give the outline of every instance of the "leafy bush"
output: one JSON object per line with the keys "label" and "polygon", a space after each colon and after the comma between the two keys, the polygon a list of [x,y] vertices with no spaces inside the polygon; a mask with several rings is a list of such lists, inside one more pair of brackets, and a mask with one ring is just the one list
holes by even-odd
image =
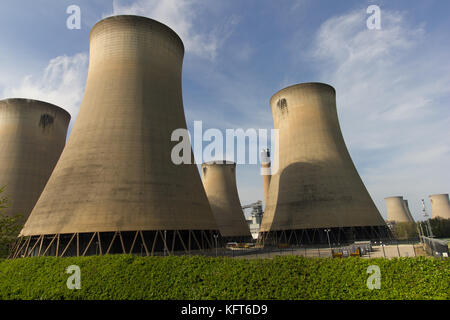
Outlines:
{"label": "leafy bush", "polygon": [[[42,257],[0,261],[0,299],[449,299],[450,283],[449,260],[440,260],[432,258],[362,259],[358,258],[334,259],[307,258],[296,256],[287,256],[270,259],[256,259],[208,258],[196,256],[174,257],[143,257],[128,255],[107,255],[101,256],[70,258]],[[70,275],[64,272],[69,265],[78,265],[81,270],[81,290],[69,290],[65,284]],[[381,289],[369,290],[366,285],[368,275],[367,267],[371,265],[378,265],[381,271]]]}

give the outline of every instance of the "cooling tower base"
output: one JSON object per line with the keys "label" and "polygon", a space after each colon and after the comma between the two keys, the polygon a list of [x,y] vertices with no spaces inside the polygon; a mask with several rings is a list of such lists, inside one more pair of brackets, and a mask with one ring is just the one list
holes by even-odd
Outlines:
{"label": "cooling tower base", "polygon": [[57,256],[61,257],[98,255],[109,254],[137,254],[145,256],[157,256],[183,254],[187,254],[211,250],[215,248],[215,234],[218,241],[222,242],[219,232],[214,230],[155,230],[151,231],[128,231],[61,234],[26,236],[19,238],[9,258],[14,258],[38,256]]}
{"label": "cooling tower base", "polygon": [[339,244],[350,243],[356,241],[360,241],[371,240],[376,241],[389,239],[393,238],[388,226],[359,226],[357,227],[320,228],[273,231],[260,233],[258,241],[264,245],[278,245],[282,244],[297,245],[328,244],[328,239],[326,229],[330,230],[329,233],[329,240],[331,244]]}

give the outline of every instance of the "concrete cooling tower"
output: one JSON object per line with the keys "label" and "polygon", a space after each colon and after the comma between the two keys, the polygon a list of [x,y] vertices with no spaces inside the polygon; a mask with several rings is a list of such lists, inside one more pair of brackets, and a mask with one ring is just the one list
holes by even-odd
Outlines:
{"label": "concrete cooling tower", "polygon": [[360,177],[347,150],[340,128],[337,115],[335,89],[329,85],[318,83],[305,83],[291,86],[279,91],[270,100],[274,122],[274,128],[279,130],[279,170],[271,177],[268,201],[262,223],[259,241],[266,243],[327,243],[327,234],[323,228],[329,229],[330,241],[338,243],[360,239],[378,239],[390,236],[388,228],[373,202]]}
{"label": "concrete cooling tower", "polygon": [[408,208],[407,200],[404,200],[402,196],[395,196],[391,197],[385,198],[386,208],[387,206],[387,221],[392,222],[414,222]]}
{"label": "concrete cooling tower", "polygon": [[238,194],[236,182],[236,164],[232,162],[213,161],[202,164],[203,184],[210,204],[221,234],[224,238],[224,241],[237,241],[244,242],[252,240],[251,234],[242,209]]}
{"label": "concrete cooling tower", "polygon": [[8,206],[5,213],[10,216],[21,215],[25,222],[34,207],[58,160],[64,147],[70,118],[69,113],[59,107],[45,102],[25,99],[8,99],[0,101],[0,188],[5,186],[4,193],[0,196],[6,196],[8,200]]}
{"label": "concrete cooling tower", "polygon": [[435,218],[450,219],[450,212],[449,195],[447,194],[434,194],[436,195],[431,195],[429,196],[432,208],[432,218]]}
{"label": "concrete cooling tower", "polygon": [[404,202],[405,209],[411,222],[414,222],[414,219],[410,211],[409,207],[408,200],[403,199],[405,200],[403,200]]}
{"label": "concrete cooling tower", "polygon": [[172,148],[180,142],[170,140],[174,130],[186,127],[182,98],[182,64],[184,53],[183,43],[176,33],[168,27],[152,19],[136,16],[113,16],[98,22],[90,31],[90,63],[84,96],[79,114],[67,144],[40,198],[21,232],[23,243],[14,256],[43,255],[71,256],[113,253],[138,253],[146,255],[169,254],[179,251],[205,250],[214,248],[214,235],[218,233],[217,226],[205,193],[196,164],[175,165],[171,158]]}

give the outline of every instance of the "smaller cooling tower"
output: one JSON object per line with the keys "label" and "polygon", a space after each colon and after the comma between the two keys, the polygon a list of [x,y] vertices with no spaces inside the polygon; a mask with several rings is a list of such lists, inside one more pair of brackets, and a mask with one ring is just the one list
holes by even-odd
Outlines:
{"label": "smaller cooling tower", "polygon": [[447,194],[436,194],[434,195],[430,195],[429,197],[431,202],[432,210],[432,218],[437,218],[437,217],[445,219],[450,219],[450,212],[449,195]]}
{"label": "smaller cooling tower", "polygon": [[414,218],[413,218],[409,208],[408,200],[403,200],[404,202],[405,210],[406,210],[411,222],[414,222]]}
{"label": "smaller cooling tower", "polygon": [[64,147],[70,118],[69,113],[59,107],[45,102],[34,100],[14,98],[0,101],[0,187],[5,187],[3,196],[8,197],[8,207],[6,213],[11,216],[20,215],[25,219],[29,216],[50,176],[57,162]]}
{"label": "smaller cooling tower", "polygon": [[247,241],[251,240],[251,234],[243,212],[241,206],[238,194],[236,182],[236,164],[232,162],[213,161],[202,164],[202,178],[204,187],[221,234],[227,241]]}
{"label": "smaller cooling tower", "polygon": [[411,220],[410,216],[408,213],[409,209],[405,205],[405,203],[402,196],[393,196],[395,197],[391,197],[385,198],[385,199],[387,210],[387,221],[394,222],[410,222]]}

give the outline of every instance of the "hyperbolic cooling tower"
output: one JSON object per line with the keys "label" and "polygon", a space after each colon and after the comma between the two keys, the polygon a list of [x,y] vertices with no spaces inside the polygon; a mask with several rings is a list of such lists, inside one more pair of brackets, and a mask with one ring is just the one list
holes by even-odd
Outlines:
{"label": "hyperbolic cooling tower", "polygon": [[414,219],[409,208],[408,200],[405,199],[403,200],[404,202],[405,209],[411,222],[414,222]]}
{"label": "hyperbolic cooling tower", "polygon": [[268,203],[261,227],[260,239],[266,242],[301,243],[307,242],[311,243],[328,241],[324,228],[330,229],[330,241],[337,242],[358,239],[370,239],[390,236],[389,232],[383,219],[379,213],[356,170],[342,137],[337,114],[334,87],[321,83],[306,83],[290,86],[276,93],[270,100],[274,122],[274,128],[279,130],[279,170],[271,177]]}
{"label": "hyperbolic cooling tower", "polygon": [[26,241],[31,238],[25,246],[31,249],[23,253],[19,250],[15,255],[75,255],[132,252],[150,255],[163,252],[170,254],[178,249],[187,251],[214,247],[214,236],[218,230],[195,163],[176,165],[171,161],[171,149],[180,142],[170,140],[174,129],[186,128],[182,99],[181,77],[184,46],[177,34],[168,27],[152,19],[136,16],[113,16],[98,22],[90,31],[90,63],[84,97],[79,114],[65,149],[40,198],[21,233]]}
{"label": "hyperbolic cooling tower", "polygon": [[6,213],[11,216],[20,214],[25,219],[29,216],[52,172],[64,148],[70,117],[69,113],[55,105],[40,101],[25,99],[7,99],[0,101],[0,187],[6,187],[2,195],[9,198]]}
{"label": "hyperbolic cooling tower", "polygon": [[385,200],[387,211],[387,221],[394,222],[413,222],[412,216],[410,215],[408,206],[406,200],[404,200],[402,196],[395,196],[391,197],[385,198]]}
{"label": "hyperbolic cooling tower", "polygon": [[431,202],[432,210],[432,218],[436,218],[439,217],[445,219],[450,219],[450,212],[449,195],[447,194],[436,194],[434,195],[430,195],[429,197]]}
{"label": "hyperbolic cooling tower", "polygon": [[248,241],[252,239],[251,234],[242,209],[238,194],[236,182],[236,164],[232,162],[213,161],[202,164],[203,183],[205,190],[219,229],[222,236],[228,241]]}

